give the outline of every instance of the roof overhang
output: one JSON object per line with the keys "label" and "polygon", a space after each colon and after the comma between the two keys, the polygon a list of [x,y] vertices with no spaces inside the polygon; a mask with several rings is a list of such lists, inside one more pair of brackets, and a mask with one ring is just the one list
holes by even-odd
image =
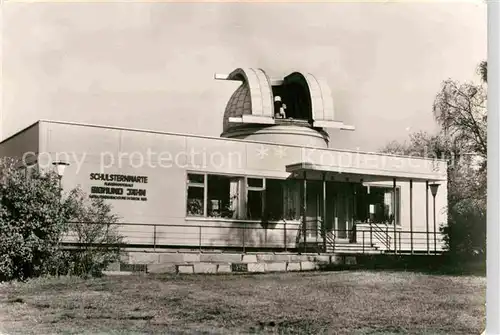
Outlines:
{"label": "roof overhang", "polygon": [[419,173],[413,172],[378,169],[370,169],[359,167],[347,167],[328,165],[323,165],[306,162],[298,162],[300,163],[291,164],[286,166],[286,171],[292,173],[298,173],[310,171],[322,172],[338,174],[347,174],[372,177],[376,180],[392,180],[396,177],[396,180],[413,180],[418,181],[441,182],[447,181],[445,176],[435,173],[424,173],[426,172]]}

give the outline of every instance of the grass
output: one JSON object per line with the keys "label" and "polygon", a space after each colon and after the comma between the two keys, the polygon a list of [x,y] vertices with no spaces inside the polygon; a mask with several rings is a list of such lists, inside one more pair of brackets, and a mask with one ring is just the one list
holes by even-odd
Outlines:
{"label": "grass", "polygon": [[86,280],[75,278],[43,278],[21,283],[0,284],[0,332],[11,334],[247,334],[478,334],[484,329],[486,281],[484,277],[462,276],[442,276],[404,272],[341,271],[337,272],[210,276],[142,275],[120,276]]}

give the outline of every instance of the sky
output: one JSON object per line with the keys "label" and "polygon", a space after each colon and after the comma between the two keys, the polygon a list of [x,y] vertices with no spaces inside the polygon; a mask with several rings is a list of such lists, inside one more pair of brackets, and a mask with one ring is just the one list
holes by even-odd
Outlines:
{"label": "sky", "polygon": [[307,72],[326,79],[331,87],[337,119],[356,127],[356,132],[332,130],[330,147],[374,151],[392,140],[405,140],[412,131],[435,131],[436,127],[432,114],[432,104],[443,80],[450,78],[461,81],[477,80],[476,67],[486,56],[486,5],[479,2],[434,3],[424,2],[400,3],[145,3],[4,3],[2,26],[2,82],[1,137],[5,138],[40,119],[49,119],[215,136],[220,136],[225,105],[238,83],[213,80],[214,73],[228,73],[238,67],[262,68],[273,78],[296,71]]}

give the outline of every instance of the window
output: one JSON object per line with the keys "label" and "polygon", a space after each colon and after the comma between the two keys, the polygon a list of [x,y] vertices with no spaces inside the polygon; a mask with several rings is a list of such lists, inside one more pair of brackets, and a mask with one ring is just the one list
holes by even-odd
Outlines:
{"label": "window", "polygon": [[[188,182],[190,183],[197,184],[204,184],[205,175],[203,174],[188,174]],[[204,185],[200,185],[202,186]]]}
{"label": "window", "polygon": [[205,175],[199,174],[188,174],[187,189],[187,216],[205,216],[205,197],[204,193],[205,187]]}
{"label": "window", "polygon": [[284,190],[285,182],[282,180],[268,179],[266,180],[265,201],[265,218],[268,220],[275,221],[283,219],[284,215]]}
{"label": "window", "polygon": [[295,180],[284,180],[222,175],[193,173],[188,173],[187,188],[187,216],[238,219],[279,221],[283,219],[294,220],[300,218],[300,183]]}
{"label": "window", "polygon": [[208,211],[207,216],[211,217],[234,218],[238,217],[239,183],[240,178],[234,177],[215,175],[208,175],[208,190],[207,194],[208,202]]}
{"label": "window", "polygon": [[247,218],[251,220],[261,220],[264,215],[264,199],[265,183],[263,178],[247,178]]}
{"label": "window", "polygon": [[370,222],[378,223],[393,224],[395,221],[397,225],[401,224],[400,219],[400,192],[399,188],[396,188],[396,198],[394,203],[394,189],[387,187],[382,187],[370,186],[366,197],[368,204],[368,213]]}
{"label": "window", "polygon": [[248,178],[248,197],[247,218],[253,220],[262,220],[277,221],[285,219],[292,220],[299,219],[300,215],[300,184],[296,180],[262,179],[256,179]]}
{"label": "window", "polygon": [[235,177],[219,175],[208,175],[192,173],[188,173],[187,188],[187,216],[213,217],[228,218],[241,218],[241,207],[240,186],[242,177]]}
{"label": "window", "polygon": [[301,194],[301,181],[292,179],[290,180],[286,180],[284,184],[284,213],[283,218],[289,220],[296,220],[300,219],[301,211],[300,192]]}

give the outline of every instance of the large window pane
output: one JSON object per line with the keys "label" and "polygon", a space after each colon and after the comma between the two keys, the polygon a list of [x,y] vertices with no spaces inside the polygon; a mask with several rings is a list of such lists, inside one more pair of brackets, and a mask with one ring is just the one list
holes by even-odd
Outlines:
{"label": "large window pane", "polygon": [[204,216],[204,187],[188,187],[187,204],[187,216]]}
{"label": "large window pane", "polygon": [[265,206],[266,216],[267,220],[274,221],[282,220],[284,217],[284,188],[285,180],[266,179],[266,195],[265,200],[266,202]]}
{"label": "large window pane", "polygon": [[238,185],[237,181],[234,177],[217,175],[208,175],[208,190],[207,194],[208,200],[208,217],[235,218],[237,213],[238,195]]}
{"label": "large window pane", "polygon": [[247,218],[251,220],[260,220],[262,219],[263,209],[263,191],[260,191],[248,190],[247,209]]}
{"label": "large window pane", "polygon": [[399,189],[396,189],[396,202],[394,202],[394,192],[392,188],[378,187],[374,187],[370,187],[370,193],[366,196],[369,201],[368,205],[370,220],[375,223],[394,224],[395,221],[397,225],[400,224],[399,215],[400,200],[399,193]]}
{"label": "large window pane", "polygon": [[301,207],[300,200],[301,185],[299,180],[295,180],[291,179],[292,180],[286,180],[285,184],[284,197],[284,218],[288,220],[296,220],[300,219],[300,211]]}

